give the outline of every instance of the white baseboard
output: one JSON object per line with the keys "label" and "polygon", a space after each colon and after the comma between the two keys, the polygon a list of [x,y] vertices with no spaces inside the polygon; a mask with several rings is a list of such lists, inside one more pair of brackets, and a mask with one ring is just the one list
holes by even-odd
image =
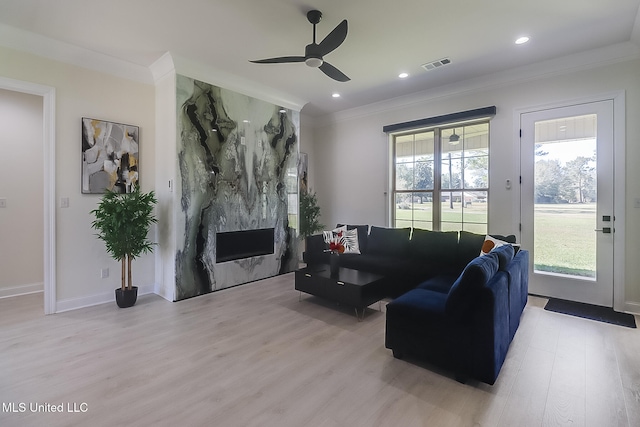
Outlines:
{"label": "white baseboard", "polygon": [[[56,313],[59,313],[72,310],[111,302],[115,303],[115,295],[113,290],[112,292],[93,295],[85,297],[62,300],[58,300],[56,303]],[[138,286],[138,295],[154,294],[154,285]]]}
{"label": "white baseboard", "polygon": [[35,293],[44,291],[44,283],[39,283],[29,284],[14,286],[15,287],[0,288],[0,298],[5,298]]}
{"label": "white baseboard", "polygon": [[631,314],[640,315],[640,303],[630,302],[626,302],[624,307],[624,311],[627,313]]}
{"label": "white baseboard", "polygon": [[174,296],[161,287],[160,283],[156,283],[154,287],[154,293],[159,296],[170,302],[174,302]]}

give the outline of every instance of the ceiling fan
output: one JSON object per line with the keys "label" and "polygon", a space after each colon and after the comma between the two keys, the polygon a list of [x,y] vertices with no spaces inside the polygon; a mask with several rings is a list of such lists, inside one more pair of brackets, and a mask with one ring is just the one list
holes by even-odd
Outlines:
{"label": "ceiling fan", "polygon": [[317,10],[312,10],[307,13],[307,19],[313,26],[313,42],[305,47],[305,56],[292,56],[280,57],[251,61],[253,63],[269,64],[280,63],[291,63],[304,62],[311,67],[318,68],[328,76],[333,79],[341,82],[345,82],[351,80],[345,74],[329,63],[324,61],[323,57],[334,50],[342,44],[346,38],[348,29],[347,19],[338,24],[318,45],[316,42],[316,26],[320,21],[322,17],[322,13]]}

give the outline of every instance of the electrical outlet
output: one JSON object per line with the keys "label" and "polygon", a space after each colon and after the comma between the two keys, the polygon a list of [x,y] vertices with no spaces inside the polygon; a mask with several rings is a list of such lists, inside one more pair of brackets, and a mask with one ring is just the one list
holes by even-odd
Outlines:
{"label": "electrical outlet", "polygon": [[101,278],[104,279],[109,277],[109,268],[105,268],[101,269]]}
{"label": "electrical outlet", "polygon": [[60,208],[69,208],[69,198],[67,197],[62,197],[60,200]]}

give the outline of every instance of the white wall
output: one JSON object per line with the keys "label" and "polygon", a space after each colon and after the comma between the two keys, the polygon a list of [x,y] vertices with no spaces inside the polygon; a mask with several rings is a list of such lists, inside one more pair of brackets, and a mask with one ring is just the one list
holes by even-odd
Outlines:
{"label": "white wall", "polygon": [[640,264],[637,257],[640,252],[640,209],[634,208],[634,200],[640,197],[640,170],[637,166],[640,154],[640,60],[635,59],[603,66],[592,66],[581,71],[541,72],[541,77],[511,78],[504,82],[493,81],[485,87],[477,84],[468,86],[468,91],[453,87],[447,92],[440,90],[407,98],[405,103],[398,99],[324,118],[320,124],[316,124],[314,134],[314,155],[310,157],[310,168],[317,170],[314,181],[325,225],[341,222],[387,226],[388,222],[388,139],[381,129],[385,125],[493,105],[497,106],[497,114],[490,124],[491,136],[489,226],[491,232],[509,234],[516,231],[519,220],[519,194],[517,189],[507,190],[504,184],[506,178],[516,182],[519,175],[518,150],[519,141],[515,134],[514,113],[517,109],[593,96],[603,93],[624,90],[626,94],[626,195],[625,299],[627,309],[640,312]]}
{"label": "white wall", "polygon": [[[176,166],[177,162],[176,135],[176,77],[175,72],[170,72],[156,83],[156,128],[157,132],[156,173],[156,183],[158,203],[158,223],[163,225],[158,230],[157,236],[158,248],[156,252],[156,293],[170,301],[175,301],[175,287],[176,231],[174,207],[176,203],[180,203],[180,193],[175,189],[176,183]],[[168,186],[171,181],[171,188]]]}
{"label": "white wall", "polygon": [[[0,75],[7,78],[50,86],[56,88],[56,156],[55,160],[56,180],[56,255],[57,311],[114,300],[114,289],[120,285],[120,264],[112,260],[106,252],[103,243],[96,238],[90,226],[93,217],[88,213],[98,205],[99,195],[81,195],[81,117],[89,117],[136,125],[140,126],[140,181],[143,191],[155,189],[155,95],[153,86],[66,64],[6,48],[0,46]],[[154,291],[154,255],[146,255],[134,261],[133,274],[135,284],[142,287],[139,292]],[[69,197],[70,208],[59,208],[60,197]],[[110,278],[100,279],[101,268],[110,268]]]}
{"label": "white wall", "polygon": [[0,178],[0,198],[6,199],[6,208],[0,208],[0,278],[0,297],[42,291],[44,277],[43,264],[44,226],[43,201],[44,197],[43,176],[43,97],[0,89]]}

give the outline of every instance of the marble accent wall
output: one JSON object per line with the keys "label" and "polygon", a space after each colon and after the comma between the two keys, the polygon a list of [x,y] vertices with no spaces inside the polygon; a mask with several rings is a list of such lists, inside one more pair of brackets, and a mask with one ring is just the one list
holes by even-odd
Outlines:
{"label": "marble accent wall", "polygon": [[[175,188],[181,194],[181,203],[177,213],[176,300],[182,299],[292,271],[298,264],[296,243],[297,205],[297,177],[299,113],[247,96],[186,77],[177,75],[177,147],[179,176]],[[216,263],[216,233],[222,232],[274,228],[275,254]]]}

